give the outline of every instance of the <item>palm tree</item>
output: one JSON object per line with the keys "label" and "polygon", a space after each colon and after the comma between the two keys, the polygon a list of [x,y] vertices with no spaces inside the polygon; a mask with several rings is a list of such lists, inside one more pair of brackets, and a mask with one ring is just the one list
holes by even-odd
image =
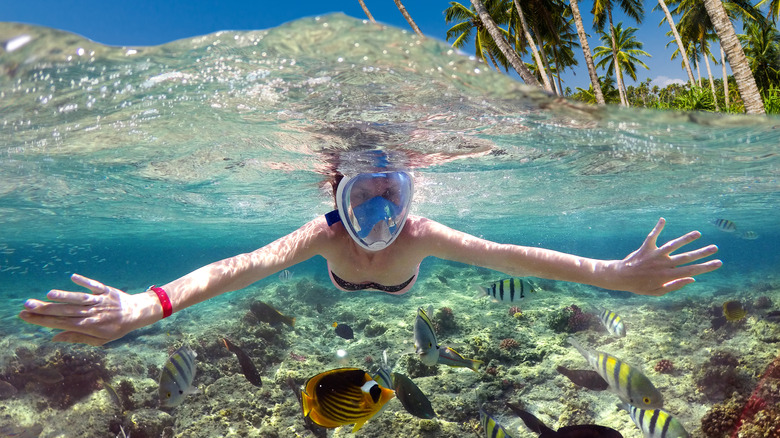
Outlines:
{"label": "palm tree", "polygon": [[685,52],[684,46],[674,22],[674,20],[664,0],[658,0],[659,4],[665,15],[668,24],[678,46],[678,49],[682,56],[682,61],[689,78],[690,85],[693,86],[695,82],[688,58]]}
{"label": "palm tree", "polygon": [[765,91],[774,86],[780,85],[780,34],[773,26],[762,26],[756,22],[746,23],[745,30],[747,34],[738,36],[744,48],[745,54],[747,58],[759,89]]}
{"label": "palm tree", "polygon": [[[489,58],[496,70],[500,71],[499,64],[506,70],[509,66],[508,61],[496,44],[479,18],[475,10],[452,0],[449,7],[444,11],[446,23],[458,22],[447,31],[445,39],[449,41],[454,37],[455,39],[451,46],[461,49],[470,42],[472,35],[475,35],[475,56],[487,64]],[[501,24],[505,24],[509,19],[508,15],[503,17],[500,2],[490,1],[487,6],[493,18]]]}
{"label": "palm tree", "polygon": [[377,23],[368,9],[364,1],[365,0],[358,0],[364,12],[372,23]]}
{"label": "palm tree", "polygon": [[394,0],[397,7],[407,21],[415,32],[415,33],[421,37],[424,37],[424,35],[414,21],[400,0]]}
{"label": "palm tree", "polygon": [[530,30],[522,8],[518,0],[513,0],[514,7],[514,11],[518,16],[521,27],[521,30],[526,42],[531,50],[537,66],[537,68],[543,82],[545,90],[549,92],[553,92],[552,86],[549,78],[545,71],[540,53],[530,33]]}
{"label": "palm tree", "polygon": [[778,16],[780,16],[780,0],[763,0],[755,6],[759,7],[765,4],[769,3],[769,9],[767,17],[772,19],[774,23],[777,23]]}
{"label": "palm tree", "polygon": [[539,83],[529,70],[525,66],[517,53],[512,49],[504,38],[501,31],[496,24],[486,9],[481,0],[471,0],[472,3],[481,21],[487,29],[488,32],[500,50],[504,55],[526,84],[540,87]]}
{"label": "palm tree", "polygon": [[596,103],[600,105],[605,105],[605,100],[601,88],[595,66],[592,57],[589,45],[587,39],[587,35],[584,29],[582,18],[579,9],[577,0],[569,0],[569,3],[577,30],[578,36],[590,78],[591,82],[591,88],[593,91]]}
{"label": "palm tree", "polygon": [[[613,58],[613,63],[618,64],[616,48],[616,38],[613,24],[612,11],[614,8],[613,0],[594,0],[592,12],[594,16],[594,23],[599,31],[603,31],[605,24],[609,25]],[[641,23],[644,15],[644,9],[641,0],[619,0],[619,5],[625,14],[636,21],[637,23]],[[624,86],[622,77],[619,73],[616,78],[621,98],[621,103],[625,106],[629,105],[624,92]]]}
{"label": "palm tree", "polygon": [[[630,27],[623,30],[622,22],[612,29],[612,36],[604,32],[601,33],[601,41],[605,46],[596,47],[594,54],[599,60],[596,66],[604,68],[608,71],[614,71],[616,78],[622,77],[623,70],[636,82],[636,65],[638,64],[649,70],[649,67],[637,57],[642,56],[652,57],[650,54],[642,50],[643,44],[637,40],[634,34],[639,29]],[[614,40],[614,44],[610,43]],[[625,89],[623,93],[625,96]]]}
{"label": "palm tree", "polygon": [[705,7],[726,54],[742,98],[747,114],[765,114],[763,102],[743,49],[737,37],[732,24],[721,1],[722,0],[704,0]]}

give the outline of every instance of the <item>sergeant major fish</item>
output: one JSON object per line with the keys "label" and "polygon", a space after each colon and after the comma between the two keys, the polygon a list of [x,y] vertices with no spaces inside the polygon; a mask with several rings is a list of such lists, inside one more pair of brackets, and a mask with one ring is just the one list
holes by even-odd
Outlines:
{"label": "sergeant major fish", "polygon": [[433,313],[433,309],[430,305],[427,312],[421,307],[418,308],[417,314],[413,328],[415,351],[419,356],[423,364],[427,366],[433,366],[438,362],[439,354],[439,347],[433,327],[433,325],[428,315]]}
{"label": "sergeant major fish", "polygon": [[620,316],[614,312],[606,309],[603,309],[600,313],[599,318],[602,323],[609,333],[615,336],[622,337],[626,337],[626,331],[625,326]]}
{"label": "sergeant major fish", "polygon": [[486,438],[512,438],[512,434],[511,436],[502,425],[498,423],[496,419],[485,411],[481,406],[479,410],[480,418],[480,423],[484,430]]}
{"label": "sergeant major fish", "polygon": [[659,409],[647,410],[625,403],[617,405],[628,412],[632,420],[642,432],[645,438],[687,438],[689,435],[680,422],[665,411]]}
{"label": "sergeant major fish", "polygon": [[663,404],[663,397],[646,376],[637,370],[613,356],[603,352],[596,352],[585,349],[580,343],[570,336],[567,341],[580,352],[594,370],[606,380],[612,392],[616,393],[624,402],[649,409],[661,408]]}
{"label": "sergeant major fish", "polygon": [[170,408],[177,406],[182,403],[185,397],[190,394],[197,393],[197,388],[192,383],[195,376],[196,368],[196,353],[187,346],[182,346],[171,355],[166,362],[162,370],[159,383],[159,398],[161,407]]}
{"label": "sergeant major fish", "polygon": [[513,303],[523,298],[528,294],[537,292],[538,290],[534,284],[530,280],[523,278],[508,278],[493,283],[485,287],[481,286],[477,286],[480,292],[480,296],[490,296],[493,300],[507,303]]}

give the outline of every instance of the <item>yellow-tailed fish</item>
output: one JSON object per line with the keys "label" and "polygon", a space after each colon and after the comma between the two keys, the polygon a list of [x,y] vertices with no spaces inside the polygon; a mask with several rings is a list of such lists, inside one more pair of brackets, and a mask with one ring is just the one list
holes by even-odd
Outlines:
{"label": "yellow-tailed fish", "polygon": [[419,356],[423,364],[427,366],[433,366],[437,363],[439,355],[439,347],[433,327],[429,315],[434,311],[430,305],[427,313],[421,306],[418,309],[413,329],[414,335],[415,351]]}
{"label": "yellow-tailed fish", "polygon": [[479,412],[480,414],[480,422],[484,430],[486,438],[512,438],[512,436],[506,431],[504,427],[497,422],[494,417],[487,413],[484,409],[480,408]]}
{"label": "yellow-tailed fish", "polygon": [[733,322],[738,321],[742,319],[746,316],[747,312],[743,307],[740,301],[735,300],[732,300],[724,302],[723,307],[723,313],[727,320]]}
{"label": "yellow-tailed fish", "polygon": [[198,392],[196,387],[192,386],[196,370],[196,353],[187,346],[182,346],[171,355],[166,362],[162,370],[159,383],[159,392],[160,406],[167,408],[175,407],[182,403],[185,397],[190,394]]}
{"label": "yellow-tailed fish", "polygon": [[327,428],[333,428],[354,423],[353,433],[357,431],[390,400],[395,396],[394,391],[380,386],[366,371],[356,368],[339,368],[321,373],[307,380],[302,393],[302,404],[304,416],[309,418],[317,424]]}
{"label": "yellow-tailed fish", "polygon": [[449,347],[441,346],[439,350],[439,355],[437,363],[453,367],[463,367],[468,368],[476,372],[478,369],[484,362],[480,360],[467,359],[461,355],[461,354]]}
{"label": "yellow-tailed fish", "polygon": [[492,300],[508,303],[513,303],[527,296],[532,293],[536,293],[538,290],[533,282],[525,278],[508,278],[493,283],[487,286],[476,286],[480,291],[480,296],[489,296]]}
{"label": "yellow-tailed fish", "polygon": [[716,219],[711,222],[716,228],[722,231],[731,233],[736,231],[737,227],[735,223],[730,220],[726,219]]}
{"label": "yellow-tailed fish", "polygon": [[663,407],[663,397],[646,376],[639,371],[613,356],[606,353],[587,350],[573,338],[569,337],[567,341],[580,352],[594,370],[606,380],[611,391],[617,394],[624,402],[647,409],[656,409]]}
{"label": "yellow-tailed fish", "polygon": [[602,323],[609,333],[615,336],[622,337],[626,336],[626,331],[625,326],[620,316],[614,312],[606,309],[603,309],[600,314],[599,317]]}
{"label": "yellow-tailed fish", "polygon": [[680,422],[665,411],[659,409],[647,410],[625,403],[617,405],[621,408],[627,411],[633,421],[642,432],[645,438],[687,438],[689,435]]}

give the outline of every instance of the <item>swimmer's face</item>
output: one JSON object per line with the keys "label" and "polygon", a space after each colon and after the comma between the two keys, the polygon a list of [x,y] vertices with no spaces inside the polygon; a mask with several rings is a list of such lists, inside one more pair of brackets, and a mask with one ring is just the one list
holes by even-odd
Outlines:
{"label": "swimmer's face", "polygon": [[352,188],[349,195],[352,205],[357,206],[377,196],[380,196],[400,206],[402,197],[397,184],[392,183],[387,177],[379,177],[369,180],[368,182]]}

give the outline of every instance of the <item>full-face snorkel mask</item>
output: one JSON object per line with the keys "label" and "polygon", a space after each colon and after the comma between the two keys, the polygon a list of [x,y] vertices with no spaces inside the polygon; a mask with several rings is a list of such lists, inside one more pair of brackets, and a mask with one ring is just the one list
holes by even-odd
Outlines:
{"label": "full-face snorkel mask", "polygon": [[406,221],[413,194],[413,182],[410,175],[401,171],[391,172],[363,173],[343,178],[339,184],[336,195],[337,209],[325,215],[329,225],[341,221],[349,234],[356,243],[367,250],[376,251],[386,248],[398,237]]}

